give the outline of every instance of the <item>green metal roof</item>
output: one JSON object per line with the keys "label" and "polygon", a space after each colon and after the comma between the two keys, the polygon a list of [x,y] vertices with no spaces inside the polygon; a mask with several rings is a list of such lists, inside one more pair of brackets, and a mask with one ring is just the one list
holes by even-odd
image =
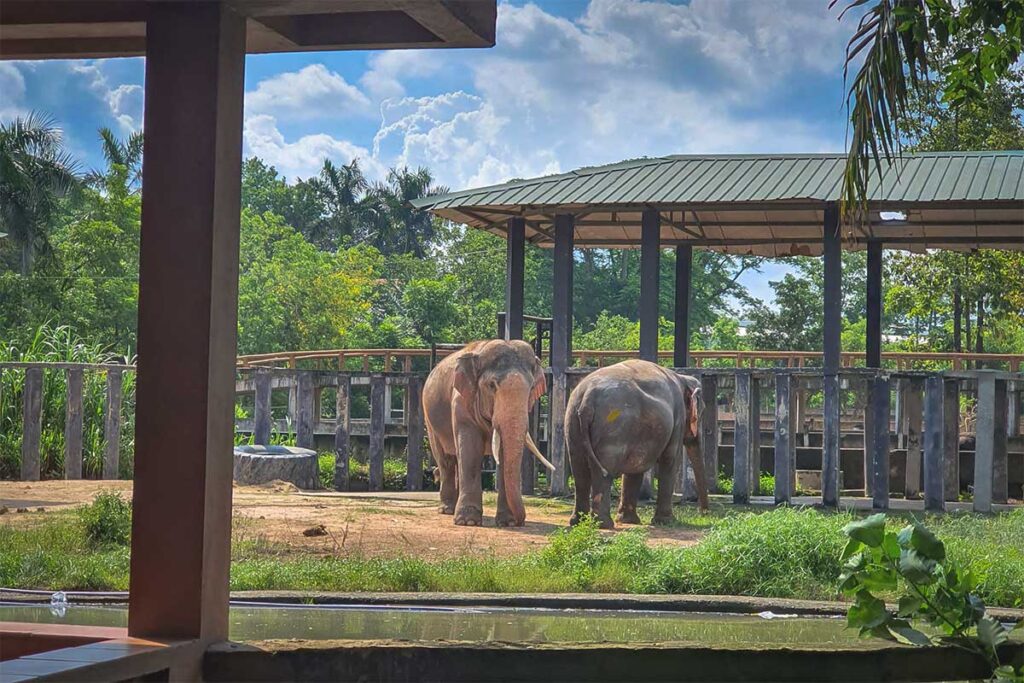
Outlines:
{"label": "green metal roof", "polygon": [[[683,155],[639,159],[420,199],[414,204],[451,220],[502,234],[508,217],[526,217],[529,237],[534,244],[551,244],[550,227],[557,212],[576,215],[576,239],[579,246],[634,246],[638,243],[640,214],[644,208],[657,207],[663,215],[663,245],[686,243],[733,252],[778,255],[820,252],[822,216],[826,204],[839,201],[845,154],[779,154],[771,155]],[[871,237],[916,248],[1024,248],[1024,151],[945,152],[908,155],[874,179],[869,189],[869,224],[850,230],[846,240],[854,247]],[[880,212],[905,211],[907,219],[896,222],[883,218]]]}

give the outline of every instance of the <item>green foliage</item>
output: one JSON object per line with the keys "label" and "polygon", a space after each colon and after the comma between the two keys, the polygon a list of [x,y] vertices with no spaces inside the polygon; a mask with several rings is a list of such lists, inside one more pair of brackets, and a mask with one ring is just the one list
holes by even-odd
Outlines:
{"label": "green foliage", "polygon": [[[858,629],[862,637],[876,637],[916,646],[952,644],[984,657],[993,668],[993,677],[1002,680],[1024,680],[1024,669],[1018,671],[1000,661],[999,647],[1008,641],[1010,629],[986,613],[985,603],[978,594],[979,580],[969,569],[959,568],[947,555],[944,542],[917,520],[897,532],[886,529],[886,516],[880,513],[847,524],[843,530],[849,539],[839,558],[845,563],[839,580],[841,591],[855,600],[848,610],[847,621],[849,627]],[[889,613],[884,601],[885,597],[897,593],[899,597],[896,614]],[[916,627],[919,622],[927,623],[933,631],[927,632]]]}
{"label": "green foliage", "polygon": [[334,490],[336,456],[334,453],[324,452],[318,453],[318,475],[321,488],[329,490]]}
{"label": "green foliage", "polygon": [[128,546],[130,541],[132,509],[131,502],[124,499],[119,492],[108,491],[97,494],[91,503],[79,509],[78,513],[87,539],[94,547],[101,548],[109,546]]}

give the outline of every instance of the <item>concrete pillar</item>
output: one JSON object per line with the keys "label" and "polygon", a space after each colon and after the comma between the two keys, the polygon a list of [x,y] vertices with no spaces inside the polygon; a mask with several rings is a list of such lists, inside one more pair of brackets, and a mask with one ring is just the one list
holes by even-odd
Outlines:
{"label": "concrete pillar", "polygon": [[827,507],[837,507],[839,502],[840,390],[839,384],[841,315],[842,300],[841,289],[841,279],[842,267],[838,204],[830,203],[825,207],[823,232],[824,240],[824,317],[823,334],[824,368],[823,386],[824,392],[823,418],[822,489],[822,504]]}
{"label": "concrete pillar", "polygon": [[565,214],[555,216],[554,275],[552,306],[552,318],[551,359],[552,377],[550,412],[549,439],[548,444],[551,462],[557,469],[551,474],[551,494],[560,496],[567,494],[568,467],[564,443],[564,417],[568,394],[566,370],[571,364],[572,344],[571,340],[572,330],[574,216]]}
{"label": "concrete pillar", "polygon": [[508,220],[505,304],[505,325],[504,336],[506,340],[523,338],[524,295],[525,249],[525,220],[520,217],[513,217]]}
{"label": "concrete pillar", "polygon": [[689,314],[691,290],[693,247],[689,245],[680,245],[676,247],[675,292],[674,343],[673,367],[690,367],[689,348],[689,339],[690,333]]}

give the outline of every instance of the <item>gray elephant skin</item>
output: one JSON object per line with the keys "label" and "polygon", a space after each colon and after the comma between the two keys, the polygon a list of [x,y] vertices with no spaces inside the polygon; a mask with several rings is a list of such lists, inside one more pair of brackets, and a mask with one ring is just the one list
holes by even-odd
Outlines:
{"label": "gray elephant skin", "polygon": [[455,525],[482,525],[482,465],[485,454],[492,454],[497,462],[496,483],[498,502],[495,520],[497,526],[522,526],[527,518],[521,492],[521,464],[525,445],[547,466],[528,433],[529,412],[546,389],[544,373],[532,347],[524,341],[489,340],[474,342],[442,360],[431,372],[423,387],[423,406],[430,448],[440,477],[440,513],[454,515]]}
{"label": "gray elephant skin", "polygon": [[698,505],[703,512],[707,509],[707,491],[699,438],[699,419],[702,403],[699,381],[648,361],[628,360],[593,372],[585,377],[571,394],[565,416],[566,446],[575,482],[575,510],[569,524],[577,524],[583,515],[593,513],[602,528],[614,528],[610,511],[612,482],[615,477],[623,476],[617,520],[624,523],[639,523],[637,500],[645,471],[657,465],[658,492],[653,524],[669,523],[672,519],[672,495],[684,452],[691,462],[698,491]]}

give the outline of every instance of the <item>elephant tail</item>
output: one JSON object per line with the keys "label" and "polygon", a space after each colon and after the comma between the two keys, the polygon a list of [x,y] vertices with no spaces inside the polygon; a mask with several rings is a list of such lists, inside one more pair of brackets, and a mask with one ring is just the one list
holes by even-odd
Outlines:
{"label": "elephant tail", "polygon": [[[592,414],[592,410],[581,405],[580,410],[576,411],[576,419],[578,432],[579,432],[577,441],[580,445],[591,464],[593,469],[601,473],[602,477],[608,477],[608,473],[597,457],[592,445],[589,424]],[[568,441],[568,433],[566,436]]]}

